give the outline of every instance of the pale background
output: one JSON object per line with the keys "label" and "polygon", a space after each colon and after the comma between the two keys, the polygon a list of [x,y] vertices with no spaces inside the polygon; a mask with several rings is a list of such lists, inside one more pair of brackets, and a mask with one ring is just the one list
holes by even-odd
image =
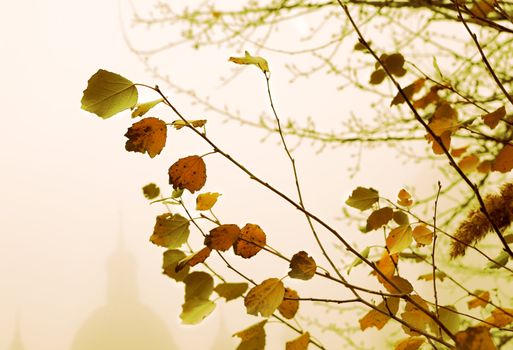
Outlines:
{"label": "pale background", "polygon": [[[185,155],[207,153],[209,149],[189,133],[170,132],[166,150],[153,161],[146,155],[125,152],[123,135],[131,122],[127,114],[104,121],[80,109],[80,99],[88,78],[100,68],[116,72],[134,81],[151,84],[155,83],[125,44],[121,30],[120,11],[129,22],[126,9],[116,1],[95,0],[85,1],[4,1],[0,14],[2,130],[0,141],[0,167],[2,184],[0,190],[0,349],[6,349],[11,341],[17,318],[27,348],[37,350],[59,350],[68,348],[76,331],[93,310],[103,302],[106,284],[105,265],[115,246],[121,229],[127,245],[138,261],[138,275],[142,298],[170,327],[177,343],[184,349],[207,347],[216,335],[219,320],[223,316],[231,334],[257,321],[254,317],[232,316],[242,314],[240,303],[220,308],[201,325],[194,327],[180,327],[178,316],[183,298],[182,288],[161,274],[161,250],[148,242],[155,216],[164,210],[157,206],[149,207],[141,192],[141,186],[153,181],[167,189],[167,170],[171,163]],[[355,160],[349,157],[355,151],[345,148],[329,149],[319,154],[305,143],[296,152],[305,190],[306,205],[349,235],[358,235],[355,226],[338,221],[343,203],[353,188],[358,185],[379,187],[382,193],[393,198],[399,189],[415,180],[425,169],[393,166],[393,155],[386,157],[378,152],[365,152],[362,174],[351,180],[345,168]],[[269,234],[268,243],[289,255],[305,248],[326,266],[307,231],[305,219],[273,195],[262,190],[218,156],[206,158],[209,175],[205,190],[223,193],[216,212],[224,222],[257,223]],[[263,81],[256,70],[246,68],[230,88],[218,89],[220,76],[230,72],[229,56],[240,54],[223,48],[197,52],[184,46],[165,69],[186,81],[188,87],[215,92],[222,104],[236,101],[244,106],[246,114],[257,116],[263,110],[269,113]],[[289,165],[274,135],[265,143],[259,143],[265,133],[252,129],[242,129],[234,123],[223,124],[221,116],[207,115],[183,97],[172,97],[184,114],[208,119],[209,135],[258,174],[288,193],[294,194]],[[299,118],[314,115],[320,126],[334,125],[366,100],[340,95],[318,82],[304,82],[296,88],[289,88],[281,59],[270,56],[277,108],[289,117],[303,111]],[[230,256],[244,272],[254,273],[255,279],[286,275],[287,266],[274,267],[272,259],[242,263]],[[293,337],[277,328],[273,339],[282,342]],[[290,282],[292,286],[316,296],[305,284]],[[167,111],[161,109],[163,118],[174,119]],[[430,189],[437,179],[432,178],[425,185]],[[325,345],[333,345],[327,336]],[[327,93],[317,93],[322,86]],[[143,93],[149,100],[154,96]]]}

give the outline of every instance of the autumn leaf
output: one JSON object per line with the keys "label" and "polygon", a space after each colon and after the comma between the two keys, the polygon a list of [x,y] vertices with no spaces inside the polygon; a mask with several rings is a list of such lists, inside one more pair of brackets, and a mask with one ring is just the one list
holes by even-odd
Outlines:
{"label": "autumn leaf", "polygon": [[157,118],[149,117],[150,118],[145,118],[133,124],[128,130],[124,136],[128,138],[125,145],[125,149],[130,152],[138,152],[143,153],[147,152],[150,157],[152,158],[159,154],[165,146],[167,134],[167,127],[165,122]]}
{"label": "autumn leaf", "polygon": [[210,210],[214,205],[217,201],[217,199],[220,195],[219,193],[215,192],[206,192],[208,193],[199,194],[196,199],[196,210],[201,211]]}
{"label": "autumn leaf", "polygon": [[[421,275],[418,278],[418,280],[431,281],[433,280],[433,275],[432,273],[429,273]],[[439,280],[442,281],[448,276],[443,272],[437,270],[434,277]]]}
{"label": "autumn leaf", "polygon": [[211,250],[209,247],[205,247],[203,248],[197,252],[190,255],[181,260],[180,261],[176,267],[177,272],[187,266],[192,267],[200,263],[202,263],[210,256]]}
{"label": "autumn leaf", "polygon": [[508,263],[509,259],[509,253],[503,250],[499,253],[499,255],[493,258],[494,262],[490,261],[487,263],[486,267],[492,269],[497,269],[504,266]]}
{"label": "autumn leaf", "polygon": [[409,207],[413,205],[413,201],[409,192],[402,188],[398,194],[398,200],[397,202],[399,205]]}
{"label": "autumn leaf", "polygon": [[468,145],[463,147],[457,148],[453,148],[450,153],[452,156],[456,158],[459,157],[465,153],[468,148]]}
{"label": "autumn leaf", "polygon": [[[363,261],[358,255],[349,267],[347,271],[347,274],[349,274],[353,267],[355,267],[361,264]],[[370,251],[370,247],[366,247],[363,251],[360,252],[360,255],[364,258],[368,258]]]}
{"label": "autumn leaf", "polygon": [[390,254],[398,253],[409,247],[412,242],[413,237],[412,236],[412,230],[410,225],[401,225],[391,230],[386,240],[386,244]]}
{"label": "autumn leaf", "polygon": [[266,73],[270,72],[269,67],[267,61],[263,58],[259,56],[251,56],[248,51],[245,51],[245,56],[243,57],[230,57],[229,60],[230,61],[237,64],[248,65],[255,65],[262,70],[262,72]]}
{"label": "autumn leaf", "polygon": [[430,245],[433,239],[433,232],[429,229],[428,229],[426,225],[422,224],[421,225],[417,225],[412,231],[412,235],[416,242],[421,245]]}
{"label": "autumn leaf", "polygon": [[373,72],[370,77],[369,83],[373,85],[379,85],[384,80],[386,76],[386,72],[382,69],[381,68],[374,71]]}
{"label": "autumn leaf", "polygon": [[408,225],[409,223],[409,219],[407,214],[401,210],[395,210],[393,216],[393,220],[399,225]]}
{"label": "autumn leaf", "polygon": [[371,208],[373,204],[374,204],[378,201],[379,197],[378,191],[377,191],[372,188],[357,187],[352,193],[350,197],[346,200],[346,204],[361,211]]}
{"label": "autumn leaf", "polygon": [[[388,255],[390,254],[385,250],[380,260],[375,263],[376,269],[380,271],[383,275],[390,279],[395,274],[396,265],[398,262],[398,255],[396,254]],[[372,274],[376,275],[380,283],[386,282],[382,276],[373,271]]]}
{"label": "autumn leaf", "polygon": [[489,15],[488,14],[494,11],[494,4],[496,0],[481,0],[474,2],[471,8],[470,7],[470,11],[474,16],[478,17],[485,18]]}
{"label": "autumn leaf", "polygon": [[363,331],[370,327],[374,327],[379,330],[383,328],[389,320],[391,315],[395,315],[398,311],[400,298],[385,298],[384,301],[377,305],[378,310],[374,309],[370,310],[366,315],[359,320],[360,328]]}
{"label": "autumn leaf", "polygon": [[106,119],[126,109],[132,108],[136,105],[138,97],[138,92],[134,83],[123,77],[115,73],[100,69],[88,80],[88,87],[84,90],[81,102],[81,108],[87,111],[95,114],[104,119]]}
{"label": "autumn leaf", "polygon": [[215,229],[210,230],[210,234],[205,237],[204,244],[208,247],[220,251],[225,251],[232,247],[235,242],[238,238],[240,234],[240,229],[237,225],[233,224],[226,224],[213,228]]}
{"label": "autumn leaf", "polygon": [[238,238],[233,245],[234,250],[235,254],[240,256],[244,258],[250,258],[258,253],[266,243],[266,236],[263,230],[257,225],[247,223],[241,230]]}
{"label": "autumn leaf", "polygon": [[173,127],[177,130],[179,130],[184,127],[189,125],[195,128],[199,127],[203,127],[207,122],[207,120],[187,120],[187,122],[181,119],[180,120],[176,120],[171,123]]}
{"label": "autumn leaf", "polygon": [[286,349],[284,350],[307,350],[310,339],[310,335],[309,332],[305,332],[300,336],[290,341],[286,342]]}
{"label": "autumn leaf", "polygon": [[439,136],[441,143],[440,143],[429,135],[425,135],[429,142],[432,142],[432,149],[434,154],[436,155],[440,155],[445,153],[443,148],[442,145],[444,146],[446,150],[450,150],[452,132],[450,131],[445,131]]}
{"label": "autumn leaf", "polygon": [[203,299],[208,300],[213,291],[213,287],[214,283],[213,279],[211,275],[205,272],[201,271],[194,271],[188,275],[183,281],[185,284],[185,301],[196,299]]}
{"label": "autumn leaf", "polygon": [[189,229],[189,220],[188,220],[179,214],[164,213],[156,217],[156,222],[152,236],[150,237],[150,241],[155,244],[163,247],[172,248],[178,248],[187,241],[190,232]]}
{"label": "autumn leaf", "polygon": [[278,310],[282,316],[288,319],[293,319],[299,308],[299,296],[296,291],[289,288],[285,288],[284,298],[280,305],[279,304]]}
{"label": "autumn leaf", "polygon": [[373,211],[367,219],[367,223],[366,227],[367,231],[369,231],[377,229],[387,224],[393,217],[393,209],[389,207],[386,207]]}
{"label": "autumn leaf", "polygon": [[425,342],[425,338],[413,336],[402,340],[396,344],[394,350],[416,350]]}
{"label": "autumn leaf", "polygon": [[[414,329],[425,331],[429,324],[430,326],[431,319],[425,312],[418,308],[412,303],[408,301],[405,306],[404,311],[401,315],[401,319],[407,323],[410,327],[403,325],[402,327],[406,334],[414,336],[419,335]],[[413,295],[409,297],[412,299],[424,309],[429,311],[429,306],[421,297],[416,295]]]}
{"label": "autumn leaf", "polygon": [[[421,90],[424,85],[425,81],[425,79],[421,78],[415,81],[411,84],[407,86],[402,89],[404,94],[409,99],[407,100],[412,101],[413,96],[419,91]],[[399,92],[398,92],[393,99],[391,103],[391,106],[401,104],[405,102],[407,102],[406,101],[403,95]]]}
{"label": "autumn leaf", "polygon": [[200,298],[193,298],[186,301],[182,306],[182,312],[180,315],[183,324],[188,324],[192,325],[200,323],[204,319],[213,312],[216,306],[214,302]]}
{"label": "autumn leaf", "polygon": [[186,257],[185,253],[179,250],[172,249],[166,251],[163,255],[163,262],[162,266],[164,274],[177,281],[183,281],[189,272],[189,266],[185,266],[184,268],[177,272],[176,267],[180,261]]}
{"label": "autumn leaf", "polygon": [[507,143],[499,152],[496,157],[493,163],[492,168],[493,171],[498,171],[504,173],[509,172],[513,167],[513,146]]}
{"label": "autumn leaf", "polygon": [[304,251],[297,252],[299,253],[294,254],[290,262],[289,267],[291,269],[288,274],[292,278],[307,280],[311,279],[315,274],[317,266],[315,260],[311,257]]}
{"label": "autumn leaf", "polygon": [[243,330],[232,335],[240,338],[241,342],[237,348],[237,350],[262,350],[265,348],[265,344],[266,336],[264,327],[268,319],[266,319]]}
{"label": "autumn leaf", "polygon": [[440,97],[437,92],[439,90],[437,86],[433,87],[431,87],[430,91],[423,96],[417,100],[413,102],[413,107],[416,109],[424,109],[431,104],[432,104],[439,101]]}
{"label": "autumn leaf", "polygon": [[406,70],[403,68],[405,61],[405,60],[402,54],[398,53],[388,55],[386,54],[380,55],[380,59],[385,67],[389,70],[390,73],[398,77],[402,77],[406,74]]}
{"label": "autumn leaf", "polygon": [[503,106],[499,108],[492,112],[482,116],[484,124],[488,126],[489,128],[493,130],[498,124],[501,119],[505,117],[506,113],[505,107]]}
{"label": "autumn leaf", "polygon": [[143,193],[146,198],[150,200],[155,198],[159,196],[160,192],[160,188],[155,184],[153,183],[151,183],[143,187]]}
{"label": "autumn leaf", "polygon": [[495,327],[501,328],[506,326],[513,322],[513,309],[507,308],[504,308],[500,309],[494,309],[492,312],[491,316],[490,316],[484,320],[487,322],[484,326],[489,327],[491,327],[490,323],[491,324]]}
{"label": "autumn leaf", "polygon": [[264,281],[250,290],[246,296],[244,302],[248,314],[256,316],[260,315],[264,317],[268,317],[273,314],[275,310],[279,307],[283,300],[285,292],[284,284],[278,278],[271,278]]}
{"label": "autumn leaf", "polygon": [[484,160],[480,162],[477,167],[477,171],[484,174],[488,173],[492,170],[493,162],[490,160]]}
{"label": "autumn leaf", "polygon": [[206,181],[206,166],[202,158],[196,155],[194,155],[179,159],[169,169],[169,183],[173,185],[173,188],[186,189],[193,193],[203,187]]}
{"label": "autumn leaf", "polygon": [[489,291],[476,290],[473,294],[477,296],[471,299],[471,300],[467,302],[468,308],[471,309],[479,307],[485,307],[488,303],[490,299],[490,295]]}
{"label": "autumn leaf", "polygon": [[463,172],[468,173],[472,172],[476,170],[479,163],[479,157],[475,155],[468,155],[461,159],[458,163],[458,165]]}
{"label": "autumn leaf", "polygon": [[219,296],[224,298],[228,301],[235,299],[243,295],[246,291],[248,287],[248,283],[220,283],[213,289]]}
{"label": "autumn leaf", "polygon": [[496,348],[493,342],[490,332],[488,328],[483,326],[478,326],[476,327],[469,327],[465,330],[459,332],[454,335],[455,337],[456,345],[458,349],[467,350],[495,350]]}
{"label": "autumn leaf", "polygon": [[165,99],[161,98],[160,99],[138,104],[134,107],[132,107],[133,111],[132,112],[132,118],[134,118],[142,116],[147,113],[150,109],[154,107],[160,103],[164,101],[164,100]]}
{"label": "autumn leaf", "polygon": [[[453,334],[458,332],[461,324],[461,320],[459,315],[455,306],[451,305],[447,305],[442,307],[439,307],[438,312],[438,320]],[[440,327],[434,322],[430,321],[431,329],[440,335]],[[449,336],[442,330],[444,337]]]}
{"label": "autumn leaf", "polygon": [[385,288],[391,293],[409,294],[413,291],[413,287],[409,281],[399,276],[391,276],[390,280],[396,287],[392,286],[392,284],[387,282],[388,283],[384,283]]}

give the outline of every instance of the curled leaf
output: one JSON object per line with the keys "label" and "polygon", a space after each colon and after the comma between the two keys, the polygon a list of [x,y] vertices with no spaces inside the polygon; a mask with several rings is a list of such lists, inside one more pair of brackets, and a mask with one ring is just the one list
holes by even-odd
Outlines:
{"label": "curled leaf", "polygon": [[147,113],[150,109],[154,107],[160,103],[164,101],[164,100],[165,99],[161,98],[160,99],[138,104],[134,107],[133,106],[132,118],[134,118],[142,116]]}
{"label": "curled leaf", "polygon": [[255,65],[259,68],[265,73],[269,72],[269,67],[267,61],[263,58],[259,56],[251,56],[248,51],[245,51],[245,56],[243,57],[230,57],[229,60],[230,61],[237,64],[248,65]]}
{"label": "curled leaf", "polygon": [[184,120],[180,119],[181,120],[176,120],[171,123],[176,130],[178,130],[184,127],[189,125],[195,128],[198,127],[202,127],[206,124],[207,120],[188,120],[186,123]]}
{"label": "curled leaf", "polygon": [[209,247],[205,247],[203,248],[197,252],[192,254],[192,255],[186,257],[179,262],[175,269],[178,272],[187,266],[192,267],[200,263],[203,263],[209,256],[211,252],[211,250]]}
{"label": "curled leaf", "polygon": [[292,278],[307,280],[311,279],[315,274],[317,266],[314,259],[308,255],[305,251],[300,251],[293,256],[289,265],[290,269],[288,275]]}

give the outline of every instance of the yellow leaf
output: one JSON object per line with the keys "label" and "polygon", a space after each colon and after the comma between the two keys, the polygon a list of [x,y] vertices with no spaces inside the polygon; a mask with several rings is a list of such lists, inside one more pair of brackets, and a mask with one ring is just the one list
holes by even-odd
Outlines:
{"label": "yellow leaf", "polygon": [[425,338],[421,337],[417,337],[413,336],[415,337],[411,337],[404,339],[396,344],[394,350],[416,350],[425,342]]}
{"label": "yellow leaf", "polygon": [[193,298],[186,301],[182,306],[182,312],[180,315],[183,324],[191,324],[191,325],[199,323],[210,314],[212,313],[216,306],[216,304],[212,301],[199,298]]}
{"label": "yellow leaf", "polygon": [[455,337],[457,349],[468,350],[495,350],[496,348],[491,337],[490,332],[488,328],[483,326],[479,326],[475,327],[470,327],[463,331],[461,331],[455,334]]}
{"label": "yellow leaf", "polygon": [[256,316],[260,315],[264,317],[268,317],[272,315],[277,308],[279,307],[283,300],[285,292],[284,286],[280,279],[275,278],[271,278],[264,281],[260,284],[252,288],[245,297],[244,303],[246,307],[247,313]]}
{"label": "yellow leaf", "polygon": [[138,104],[134,107],[133,106],[132,118],[143,116],[145,114],[152,108],[165,100],[161,98],[156,100]]}
{"label": "yellow leaf", "polygon": [[[500,309],[495,309],[492,311],[492,315],[485,319],[485,321],[499,328],[504,327],[508,325],[513,322],[513,309],[507,308],[503,308],[502,310]],[[485,327],[492,327],[488,324],[484,324]]]}
{"label": "yellow leaf", "polygon": [[390,254],[398,253],[409,247],[412,242],[412,230],[410,225],[401,225],[391,230],[386,240],[386,244]]}
{"label": "yellow leaf", "polygon": [[155,244],[163,247],[172,248],[177,248],[186,242],[189,236],[189,220],[178,214],[165,213],[157,216],[152,236],[150,237],[150,241]]}
{"label": "yellow leaf", "polygon": [[458,119],[456,110],[451,107],[449,103],[443,102],[438,106],[433,115],[429,121],[428,125],[437,136],[441,136],[445,131],[455,132],[458,127]]}
{"label": "yellow leaf", "polygon": [[387,298],[377,306],[377,310],[373,309],[369,311],[366,315],[359,320],[360,328],[363,332],[366,328],[374,327],[379,330],[383,328],[390,318],[390,315],[394,315],[398,312],[400,298]]}
{"label": "yellow leaf", "polygon": [[199,194],[196,200],[196,210],[202,211],[211,209],[217,201],[217,199],[220,195],[219,193],[213,192],[206,192],[208,193]]}
{"label": "yellow leaf", "polygon": [[507,144],[500,150],[496,157],[492,166],[492,171],[498,171],[504,173],[509,172],[513,167],[513,145]]}
{"label": "yellow leaf", "polygon": [[234,250],[235,254],[240,256],[244,258],[250,258],[255,255],[265,246],[266,242],[266,236],[263,230],[257,225],[247,223],[241,230],[238,238],[233,245]]}
{"label": "yellow leaf", "polygon": [[[415,336],[420,334],[413,329],[425,331],[427,327],[431,322],[431,318],[427,314],[417,307],[412,303],[408,301],[405,306],[404,311],[401,315],[401,319],[407,323],[410,327],[403,325],[402,328],[406,334]],[[420,297],[416,295],[412,295],[411,298],[425,310],[429,310],[428,304]]]}
{"label": "yellow leaf", "polygon": [[484,124],[488,126],[489,128],[493,130],[498,124],[501,119],[505,117],[506,113],[505,107],[503,106],[492,112],[482,116]]}
{"label": "yellow leaf", "polygon": [[143,153],[147,152],[150,157],[152,158],[159,154],[165,146],[167,135],[167,127],[165,122],[157,118],[149,117],[150,118],[145,118],[135,123],[129,128],[124,136],[128,138],[125,145],[125,149],[130,152],[138,152]]}
{"label": "yellow leaf", "polygon": [[393,209],[389,207],[385,207],[380,209],[373,211],[367,219],[367,221],[366,230],[369,231],[377,229],[387,224],[393,217]]}
{"label": "yellow leaf", "polygon": [[237,348],[237,350],[262,350],[265,348],[265,344],[266,336],[264,327],[268,319],[266,319],[243,330],[232,335],[241,338],[241,342]]}
{"label": "yellow leaf", "polygon": [[378,201],[379,197],[378,191],[374,190],[373,188],[369,188],[357,187],[352,193],[350,197],[346,201],[345,203],[350,206],[358,209],[362,211],[370,208],[375,203]]}
{"label": "yellow leaf", "polygon": [[317,266],[315,260],[311,257],[304,251],[301,251],[295,254],[294,254],[289,265],[290,269],[288,275],[292,278],[307,280],[311,279],[315,274]]}
{"label": "yellow leaf", "polygon": [[186,123],[184,120],[180,119],[181,120],[176,120],[171,123],[176,130],[179,130],[189,124],[193,127],[195,128],[199,127],[203,127],[206,124],[207,120],[188,120]]}
{"label": "yellow leaf", "polygon": [[185,287],[185,301],[187,301],[195,298],[200,299],[208,300],[213,291],[213,286],[214,282],[212,276],[205,272],[200,271],[196,271],[191,273],[184,279]]}
{"label": "yellow leaf", "polygon": [[179,250],[173,249],[166,251],[163,256],[163,262],[162,266],[163,270],[163,273],[177,281],[183,281],[189,272],[189,267],[187,266],[178,272],[176,272],[176,267],[179,261],[186,257],[186,254]]}
{"label": "yellow leaf", "polygon": [[150,200],[155,198],[160,195],[160,191],[159,187],[155,184],[153,183],[151,183],[143,187],[143,193],[146,198]]}
{"label": "yellow leaf", "polygon": [[278,310],[282,316],[288,319],[293,319],[299,308],[299,296],[296,291],[289,288],[285,288],[284,298],[280,305],[279,304]]}
{"label": "yellow leaf", "polygon": [[213,289],[219,296],[224,298],[228,301],[235,299],[243,295],[246,291],[248,287],[248,283],[220,283]]}
{"label": "yellow leaf", "polygon": [[479,307],[485,307],[488,303],[490,298],[490,294],[489,291],[476,290],[473,294],[477,296],[471,299],[471,300],[467,302],[468,308],[471,309]]}
{"label": "yellow leaf", "polygon": [[424,225],[422,223],[421,225],[417,225],[412,231],[412,235],[416,242],[421,245],[430,245],[433,239],[433,232]]}
{"label": "yellow leaf", "polygon": [[258,67],[265,73],[269,72],[269,67],[267,61],[263,58],[259,56],[251,56],[248,51],[245,51],[245,56],[243,57],[230,57],[228,60],[237,64],[250,65],[255,65]]}
{"label": "yellow leaf", "polygon": [[196,190],[200,190],[204,185],[206,181],[206,166],[202,158],[196,155],[185,157],[186,158],[181,158],[170,167],[168,172],[169,176],[169,183],[173,185],[173,188],[187,189],[193,194]]}
{"label": "yellow leaf", "polygon": [[310,335],[309,332],[305,332],[300,336],[290,341],[286,342],[286,350],[307,350],[310,339]]}
{"label": "yellow leaf", "polygon": [[[375,263],[377,269],[384,275],[390,279],[395,274],[396,265],[398,262],[398,254],[389,255],[385,250],[380,260]],[[374,271],[373,270],[372,274],[376,275],[380,283],[384,283],[385,281],[382,276],[381,276]]]}
{"label": "yellow leaf", "polygon": [[[425,274],[418,277],[418,280],[431,281],[433,280],[433,274],[431,273],[427,273],[429,274]],[[440,279],[438,280],[442,281],[445,279],[446,275],[445,273],[440,271],[436,271],[435,274],[435,278]]]}
{"label": "yellow leaf", "polygon": [[[447,305],[438,309],[439,321],[453,334],[459,331],[461,320],[459,315],[455,306],[451,305]],[[440,327],[436,323],[432,322],[431,325],[432,330],[436,332],[440,336]],[[444,337],[448,337],[448,335],[442,330]]]}
{"label": "yellow leaf", "polygon": [[476,170],[479,163],[479,157],[475,155],[468,155],[461,159],[458,163],[458,165],[463,172],[468,173],[472,172]]}
{"label": "yellow leaf", "polygon": [[177,272],[187,266],[192,267],[196,265],[205,261],[209,256],[212,250],[208,247],[204,247],[204,248],[193,254],[181,260],[176,267]]}
{"label": "yellow leaf", "polygon": [[205,238],[204,244],[210,248],[220,251],[225,251],[232,247],[235,242],[238,238],[240,234],[240,229],[237,225],[233,224],[225,224],[217,227],[211,230],[209,236],[208,234]]}

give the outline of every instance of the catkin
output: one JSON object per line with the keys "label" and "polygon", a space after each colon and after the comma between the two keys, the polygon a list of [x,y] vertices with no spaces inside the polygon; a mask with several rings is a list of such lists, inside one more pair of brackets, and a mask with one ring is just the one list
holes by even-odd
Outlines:
{"label": "catkin", "polygon": [[[473,245],[484,238],[490,232],[492,232],[493,228],[490,222],[481,211],[479,208],[470,212],[465,220],[459,226],[454,235],[456,239],[452,241],[450,254],[451,258],[454,258],[465,255],[466,248],[470,245]],[[487,195],[483,200],[491,219],[501,231],[508,227],[513,220],[513,183],[506,183],[501,188],[499,193]]]}

